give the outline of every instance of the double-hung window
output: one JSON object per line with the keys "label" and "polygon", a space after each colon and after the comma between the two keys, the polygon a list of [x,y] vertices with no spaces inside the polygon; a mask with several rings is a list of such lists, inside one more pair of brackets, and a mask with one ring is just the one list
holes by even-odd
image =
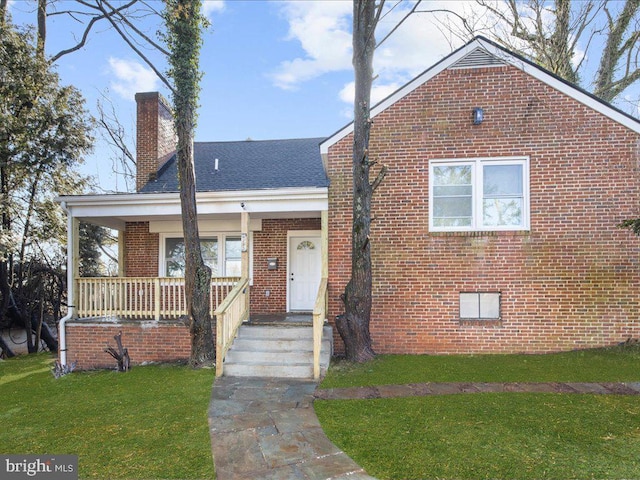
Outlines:
{"label": "double-hung window", "polygon": [[525,157],[510,157],[506,158],[486,158],[458,160],[430,160],[429,183],[429,215],[430,231],[482,231],[505,230],[529,230],[529,160]]}
{"label": "double-hung window", "polygon": [[[211,268],[213,277],[241,276],[241,237],[237,235],[227,235],[222,234],[200,238],[200,245],[204,263]],[[166,236],[164,240],[164,260],[163,265],[164,271],[160,274],[169,277],[183,277],[185,268],[185,247],[183,238]]]}

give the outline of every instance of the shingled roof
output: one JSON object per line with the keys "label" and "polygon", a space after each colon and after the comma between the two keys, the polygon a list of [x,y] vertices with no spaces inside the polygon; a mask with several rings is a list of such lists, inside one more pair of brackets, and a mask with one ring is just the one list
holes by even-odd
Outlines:
{"label": "shingled roof", "polygon": [[[329,182],[323,167],[319,145],[325,138],[308,138],[283,140],[218,142],[195,142],[194,147],[194,156],[197,191],[227,191],[273,189],[301,187],[327,187]],[[159,170],[157,179],[150,181],[141,189],[141,193],[172,192],[179,192],[176,159],[175,155]],[[218,170],[214,168],[218,158]]]}

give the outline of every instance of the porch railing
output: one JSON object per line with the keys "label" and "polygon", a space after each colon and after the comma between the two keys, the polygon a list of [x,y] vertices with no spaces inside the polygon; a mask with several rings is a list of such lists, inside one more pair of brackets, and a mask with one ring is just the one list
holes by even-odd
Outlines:
{"label": "porch railing", "polygon": [[313,371],[314,379],[319,379],[320,375],[320,361],[321,347],[323,332],[323,328],[326,317],[327,307],[327,286],[328,282],[325,276],[321,280],[313,312]]}
{"label": "porch railing", "polygon": [[[81,277],[76,279],[77,289],[76,307],[79,317],[117,317],[125,319],[166,318],[177,318],[186,314],[185,283],[184,278],[156,277],[97,277],[91,278]],[[212,314],[224,300],[240,279],[239,277],[213,277],[211,284],[211,293],[210,310]]]}
{"label": "porch railing", "polygon": [[224,365],[224,358],[232,343],[240,326],[249,317],[249,280],[243,277],[236,285],[219,307],[215,310],[214,314],[216,319],[216,376],[222,376]]}

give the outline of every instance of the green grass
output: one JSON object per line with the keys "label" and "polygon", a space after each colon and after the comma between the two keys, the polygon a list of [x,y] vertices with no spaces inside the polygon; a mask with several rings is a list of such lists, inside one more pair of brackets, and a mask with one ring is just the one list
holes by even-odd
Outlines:
{"label": "green grass", "polygon": [[611,479],[640,478],[640,402],[637,396],[616,396],[533,394],[504,394],[500,393],[390,399],[333,401],[315,401],[314,406],[323,428],[330,439],[372,475],[382,480],[441,478],[445,479],[569,479],[604,478]]}
{"label": "green grass", "polygon": [[601,382],[640,381],[640,346],[636,345],[576,351],[545,355],[470,355],[448,356],[410,355],[380,355],[371,362],[363,364],[353,364],[342,361],[333,362],[327,375],[321,384],[321,388],[329,388],[434,382]]}
{"label": "green grass", "polygon": [[55,380],[50,371],[53,360],[49,355],[32,355],[0,362],[0,452],[7,454],[74,454],[79,456],[79,478],[142,479],[178,478],[191,479],[214,478],[214,473],[207,419],[207,411],[214,374],[212,369],[194,370],[186,366],[162,365],[135,367],[130,372],[100,371],[72,374]]}
{"label": "green grass", "polygon": [[[315,401],[314,406],[323,428],[330,439],[372,475],[382,480],[439,478],[444,479],[533,479],[640,478],[640,396],[508,393],[479,393],[454,395],[385,399]],[[334,362],[322,384],[326,388],[431,382],[607,382],[640,380],[640,347],[636,345],[549,355],[423,356],[381,356],[368,364],[355,365],[344,362]]]}

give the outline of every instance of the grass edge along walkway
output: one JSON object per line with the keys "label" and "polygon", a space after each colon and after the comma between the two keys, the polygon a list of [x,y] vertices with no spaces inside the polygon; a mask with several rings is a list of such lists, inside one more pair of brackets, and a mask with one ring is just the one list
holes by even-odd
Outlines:
{"label": "grass edge along walkway", "polygon": [[330,400],[392,398],[439,395],[506,392],[515,393],[547,393],[580,394],[638,395],[640,395],[640,382],[509,382],[505,383],[493,382],[485,383],[463,382],[431,382],[425,383],[353,387],[317,389],[314,394],[315,399]]}

